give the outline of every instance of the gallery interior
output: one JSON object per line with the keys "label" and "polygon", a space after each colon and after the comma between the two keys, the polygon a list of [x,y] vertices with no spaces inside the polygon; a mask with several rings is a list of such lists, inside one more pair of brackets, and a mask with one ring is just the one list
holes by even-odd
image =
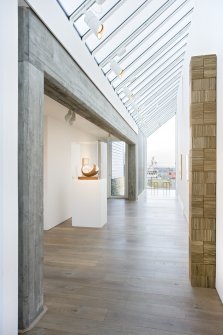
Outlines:
{"label": "gallery interior", "polygon": [[[0,74],[0,163],[0,335],[14,335],[22,332],[31,335],[146,335],[223,335],[223,208],[222,204],[223,172],[223,50],[221,42],[223,2],[219,0],[20,0],[9,0],[2,3],[0,15]],[[147,144],[147,138],[163,126],[175,116],[175,170],[168,170],[169,179],[157,177],[155,158],[148,169],[147,154],[150,149]],[[172,177],[175,190],[170,188]]]}

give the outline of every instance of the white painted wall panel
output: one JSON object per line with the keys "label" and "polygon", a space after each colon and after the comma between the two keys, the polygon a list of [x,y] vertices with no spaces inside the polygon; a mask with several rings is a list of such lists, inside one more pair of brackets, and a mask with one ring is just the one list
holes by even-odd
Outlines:
{"label": "white painted wall panel", "polygon": [[17,178],[18,168],[17,154],[18,142],[18,54],[18,31],[17,0],[8,0],[2,4],[0,14],[0,43],[1,47],[0,58],[0,152],[0,248],[0,334],[9,335],[16,335],[18,327],[18,182]]}

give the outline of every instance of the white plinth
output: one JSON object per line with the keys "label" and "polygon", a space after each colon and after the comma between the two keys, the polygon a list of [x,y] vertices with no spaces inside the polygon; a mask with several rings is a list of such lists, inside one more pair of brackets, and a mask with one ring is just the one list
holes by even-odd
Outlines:
{"label": "white plinth", "polygon": [[79,227],[89,227],[100,228],[107,223],[107,179],[100,179],[98,180],[75,180],[73,188],[73,205],[72,222],[72,226]]}

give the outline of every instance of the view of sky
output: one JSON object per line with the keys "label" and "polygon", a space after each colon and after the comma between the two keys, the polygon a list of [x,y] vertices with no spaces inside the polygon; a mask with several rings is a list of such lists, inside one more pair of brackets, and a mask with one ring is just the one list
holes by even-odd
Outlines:
{"label": "view of sky", "polygon": [[175,167],[175,117],[171,119],[161,127],[147,139],[147,162],[148,166],[150,166],[152,158],[153,157],[154,157],[156,162],[157,162],[157,166],[164,167]]}

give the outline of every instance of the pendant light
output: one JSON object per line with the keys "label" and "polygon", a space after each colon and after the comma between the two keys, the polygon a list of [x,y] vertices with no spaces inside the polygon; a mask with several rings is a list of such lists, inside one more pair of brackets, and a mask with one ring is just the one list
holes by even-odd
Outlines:
{"label": "pendant light", "polygon": [[76,120],[76,116],[75,112],[73,112],[71,117],[69,121],[69,125],[73,125],[74,121]]}
{"label": "pendant light", "polygon": [[65,120],[70,124],[68,125],[73,125],[73,123],[76,119],[76,113],[74,111],[70,110],[69,109],[66,115],[65,116]]}
{"label": "pendant light", "polygon": [[104,26],[103,25],[100,21],[95,15],[92,11],[88,10],[90,11],[86,12],[84,19],[84,21],[92,31],[98,38],[99,39],[101,39],[103,35],[104,30]]}
{"label": "pendant light", "polygon": [[68,110],[67,114],[65,116],[65,120],[68,121],[72,115],[72,111],[70,110]]}
{"label": "pendant light", "polygon": [[113,72],[118,76],[121,78],[123,75],[124,71],[118,63],[114,60],[112,60],[110,64],[110,67]]}

